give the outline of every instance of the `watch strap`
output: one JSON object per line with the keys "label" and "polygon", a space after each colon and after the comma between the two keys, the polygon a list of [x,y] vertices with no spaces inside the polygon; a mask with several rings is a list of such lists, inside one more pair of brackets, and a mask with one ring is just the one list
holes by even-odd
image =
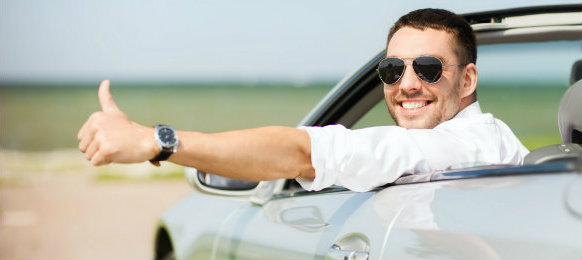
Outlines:
{"label": "watch strap", "polygon": [[171,148],[163,148],[157,156],[150,160],[153,161],[164,161],[168,159],[173,153],[173,149]]}
{"label": "watch strap", "polygon": [[[175,151],[176,147],[163,147],[160,142],[158,134],[156,133],[154,136],[159,145],[160,149],[160,151],[153,159],[149,160],[152,164],[156,166],[160,166],[160,161],[164,161],[168,159]],[[158,130],[159,127],[168,127],[173,130],[174,129],[166,125],[156,125],[155,127],[157,132]]]}

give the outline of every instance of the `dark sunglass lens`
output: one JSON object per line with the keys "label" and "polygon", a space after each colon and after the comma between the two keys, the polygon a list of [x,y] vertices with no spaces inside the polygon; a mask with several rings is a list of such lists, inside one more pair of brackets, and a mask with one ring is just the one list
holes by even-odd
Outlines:
{"label": "dark sunglass lens", "polygon": [[424,81],[429,83],[433,83],[437,82],[440,78],[442,73],[442,68],[443,66],[440,60],[434,57],[426,56],[416,58],[413,62],[413,67],[418,77]]}
{"label": "dark sunglass lens", "polygon": [[400,59],[396,58],[386,58],[380,62],[378,68],[378,72],[381,79],[385,84],[393,84],[399,80],[404,70],[405,66],[404,61]]}

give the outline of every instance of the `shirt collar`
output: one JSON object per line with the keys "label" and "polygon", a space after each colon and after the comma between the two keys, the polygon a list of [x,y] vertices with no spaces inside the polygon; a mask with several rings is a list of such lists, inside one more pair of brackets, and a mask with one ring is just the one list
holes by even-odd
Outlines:
{"label": "shirt collar", "polygon": [[478,101],[475,101],[475,102],[465,108],[458,113],[452,118],[462,118],[469,117],[469,116],[482,114],[482,112]]}

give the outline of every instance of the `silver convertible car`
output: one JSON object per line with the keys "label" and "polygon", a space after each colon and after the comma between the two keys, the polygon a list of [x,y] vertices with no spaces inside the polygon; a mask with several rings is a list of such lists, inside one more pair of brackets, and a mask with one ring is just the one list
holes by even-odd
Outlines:
{"label": "silver convertible car", "polygon": [[[445,171],[421,173],[401,177],[395,182],[361,194],[336,186],[315,192],[304,191],[294,180],[251,182],[229,179],[190,168],[186,168],[186,177],[194,189],[192,193],[162,215],[157,228],[154,248],[155,259],[506,259],[582,259],[582,148],[582,61],[582,4],[530,7],[463,14],[475,30],[478,42],[480,85],[491,85],[497,90],[478,92],[485,111],[495,110],[497,102],[505,102],[515,120],[545,122],[543,118],[550,117],[548,127],[559,130],[562,139],[535,147],[520,166],[475,164],[452,167]],[[376,73],[377,64],[385,54],[381,52],[359,70],[339,83],[299,124],[313,126],[336,124],[357,128],[387,123],[377,121],[377,114],[389,115],[383,102],[382,84]],[[553,100],[550,95],[542,94],[525,101],[533,104],[529,110],[514,106],[509,98],[521,98],[519,92],[533,89],[540,84],[551,85],[563,90],[550,106],[556,108],[557,114],[545,113],[546,109],[541,103]],[[520,138],[536,138],[534,127],[529,128],[526,123],[524,129],[514,129]],[[530,88],[511,88],[524,80],[529,80]],[[496,101],[486,107],[488,99]]]}

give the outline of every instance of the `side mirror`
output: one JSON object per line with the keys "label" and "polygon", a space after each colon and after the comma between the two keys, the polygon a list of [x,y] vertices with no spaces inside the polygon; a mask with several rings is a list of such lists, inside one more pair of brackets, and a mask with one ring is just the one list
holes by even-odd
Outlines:
{"label": "side mirror", "polygon": [[233,179],[220,176],[213,174],[200,171],[194,168],[185,167],[185,176],[191,186],[200,191],[212,194],[243,197],[244,196],[248,197],[251,202],[255,204],[262,205],[271,199],[274,193],[281,192],[286,182],[286,179],[281,179],[270,181],[264,181],[258,182]]}
{"label": "side mirror", "polygon": [[197,179],[201,184],[212,188],[224,190],[233,190],[235,191],[250,190],[254,189],[258,184],[258,182],[241,180],[236,179],[232,179],[209,173],[197,169]]}
{"label": "side mirror", "polygon": [[185,170],[185,175],[190,185],[205,192],[216,194],[234,196],[247,196],[252,195],[259,183],[259,182],[234,179],[224,177],[192,168],[186,167]]}

